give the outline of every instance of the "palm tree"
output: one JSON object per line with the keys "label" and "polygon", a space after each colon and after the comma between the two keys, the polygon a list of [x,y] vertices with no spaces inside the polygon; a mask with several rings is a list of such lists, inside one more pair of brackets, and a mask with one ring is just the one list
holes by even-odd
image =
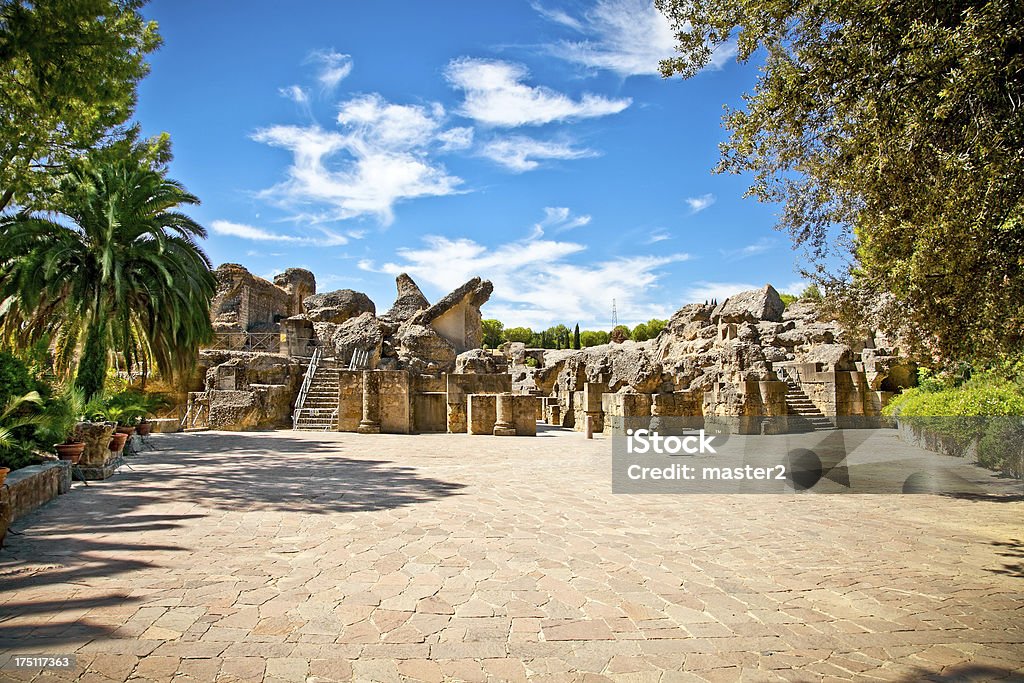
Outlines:
{"label": "palm tree", "polygon": [[213,338],[208,308],[216,286],[209,260],[195,240],[207,234],[200,225],[176,209],[182,205],[199,203],[197,198],[137,155],[126,155],[119,159],[98,155],[77,165],[63,178],[52,203],[57,209],[47,214],[22,213],[0,219],[0,335],[18,345],[48,339],[54,344],[56,369],[69,375],[78,360],[75,382],[88,399],[102,391],[111,352],[121,352],[129,368],[154,366],[168,376],[192,367],[197,347]]}

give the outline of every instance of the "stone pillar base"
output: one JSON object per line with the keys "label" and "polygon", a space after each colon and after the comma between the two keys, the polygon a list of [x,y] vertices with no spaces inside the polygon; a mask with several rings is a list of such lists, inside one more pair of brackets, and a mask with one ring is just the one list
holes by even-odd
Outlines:
{"label": "stone pillar base", "polygon": [[84,481],[102,480],[111,477],[124,463],[123,451],[116,453],[114,457],[101,465],[96,465],[92,466],[79,464],[77,472],[73,470],[74,479]]}
{"label": "stone pillar base", "polygon": [[504,425],[496,424],[493,430],[493,435],[498,436],[516,436],[516,431],[514,427],[510,425]]}
{"label": "stone pillar base", "polygon": [[379,423],[364,422],[360,422],[357,428],[357,433],[366,434],[377,434],[381,433],[381,427]]}

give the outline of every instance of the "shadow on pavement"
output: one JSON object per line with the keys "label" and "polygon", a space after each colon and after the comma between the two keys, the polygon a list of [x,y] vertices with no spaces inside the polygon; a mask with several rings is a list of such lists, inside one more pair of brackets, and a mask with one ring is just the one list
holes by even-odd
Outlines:
{"label": "shadow on pavement", "polygon": [[457,494],[464,485],[419,475],[416,468],[397,464],[391,460],[367,458],[350,458],[340,455],[345,446],[335,441],[322,443],[284,436],[288,432],[233,433],[199,433],[174,435],[159,454],[145,455],[133,461],[136,470],[123,471],[117,476],[126,483],[130,481],[131,496],[142,498],[158,497],[162,500],[183,501],[224,509],[241,510],[278,510],[319,514],[381,510],[413,505]]}

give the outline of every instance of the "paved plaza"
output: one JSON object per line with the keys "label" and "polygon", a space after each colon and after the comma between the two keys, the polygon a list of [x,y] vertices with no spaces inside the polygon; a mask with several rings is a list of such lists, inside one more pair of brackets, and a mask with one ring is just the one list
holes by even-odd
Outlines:
{"label": "paved plaza", "polygon": [[[550,429],[533,438],[327,433],[192,433],[154,436],[153,446],[110,480],[82,486],[17,522],[0,556],[0,661],[31,652],[77,655],[76,669],[41,673],[0,669],[1,680],[160,681],[505,681],[1024,680],[1024,499],[989,495],[612,495],[610,441]],[[908,449],[889,430],[873,434],[880,447]]]}

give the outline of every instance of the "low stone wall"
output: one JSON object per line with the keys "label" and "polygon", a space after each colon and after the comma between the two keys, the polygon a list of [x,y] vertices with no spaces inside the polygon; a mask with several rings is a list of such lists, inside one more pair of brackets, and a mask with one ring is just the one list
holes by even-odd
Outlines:
{"label": "low stone wall", "polygon": [[916,427],[897,419],[897,427],[898,439],[923,449],[950,456],[964,458],[967,463],[976,463],[978,442],[974,440],[964,446],[952,437],[934,432],[920,427]]}
{"label": "low stone wall", "polygon": [[3,487],[0,487],[0,545],[9,527],[14,521],[69,490],[71,485],[71,466],[69,461],[48,461],[48,462],[19,469],[9,473]]}
{"label": "low stone wall", "polygon": [[181,421],[177,418],[158,418],[149,420],[149,422],[152,426],[151,433],[173,433],[181,430]]}

